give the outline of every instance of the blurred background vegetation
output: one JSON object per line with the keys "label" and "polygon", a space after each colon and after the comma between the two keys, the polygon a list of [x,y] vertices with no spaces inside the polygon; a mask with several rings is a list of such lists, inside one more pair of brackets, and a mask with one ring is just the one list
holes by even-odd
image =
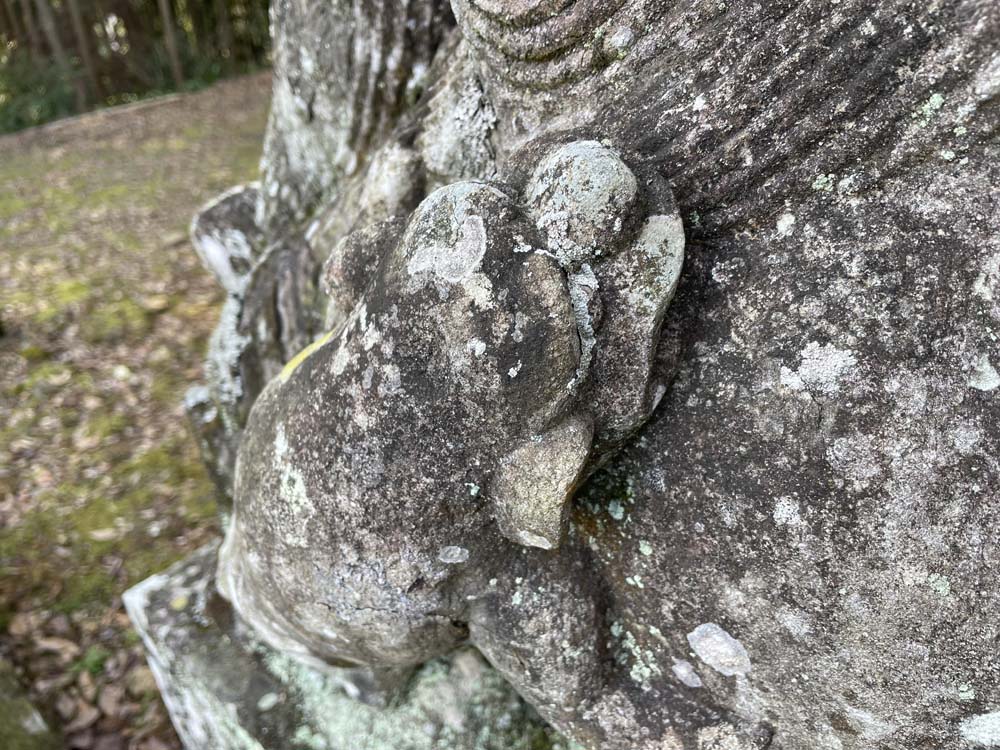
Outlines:
{"label": "blurred background vegetation", "polygon": [[267,0],[0,0],[0,133],[16,131],[68,115],[179,90],[195,90],[226,76],[250,72],[266,64],[269,38]]}
{"label": "blurred background vegetation", "polygon": [[[121,592],[197,550],[220,533],[215,490],[185,425],[183,393],[201,378],[204,352],[225,293],[201,266],[187,238],[187,226],[198,207],[225,189],[256,178],[269,101],[267,0],[0,0],[0,750],[180,750],[140,642],[122,607]],[[53,127],[31,127],[78,112]]]}

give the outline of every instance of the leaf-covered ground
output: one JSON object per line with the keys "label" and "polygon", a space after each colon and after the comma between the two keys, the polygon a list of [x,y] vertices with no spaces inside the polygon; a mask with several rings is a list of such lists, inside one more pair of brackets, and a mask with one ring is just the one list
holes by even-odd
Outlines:
{"label": "leaf-covered ground", "polygon": [[269,80],[266,74],[229,82],[200,93],[93,115],[0,139],[0,627],[0,659],[9,660],[50,723],[62,729],[71,748],[150,750],[178,747],[137,641],[120,604],[122,591],[186,554],[217,533],[214,492],[186,427],[181,405],[184,390],[199,377],[206,342],[223,296],[197,260],[187,240],[186,227],[196,207],[230,185],[255,178],[267,108]]}

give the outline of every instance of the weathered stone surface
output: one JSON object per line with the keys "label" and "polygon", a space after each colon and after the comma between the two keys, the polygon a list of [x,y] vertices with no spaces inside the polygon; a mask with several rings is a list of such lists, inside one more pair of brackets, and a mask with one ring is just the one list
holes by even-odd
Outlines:
{"label": "weathered stone surface", "polygon": [[442,0],[426,0],[416,3],[383,3],[372,0],[337,0],[320,4],[280,0],[271,6],[275,75],[271,116],[266,137],[258,224],[277,232],[288,232],[295,223],[305,221],[333,193],[340,193],[340,183],[365,168],[373,151],[387,138],[402,113],[416,102],[428,82],[428,69],[437,46],[452,24],[449,5]]}
{"label": "weathered stone surface", "polygon": [[219,196],[201,209],[192,222],[190,233],[193,246],[205,265],[229,294],[240,295],[244,292],[250,272],[263,252],[263,236],[255,215],[261,197],[259,188],[256,184],[235,187]]}
{"label": "weathered stone surface", "polygon": [[[259,360],[260,345],[252,352],[248,351],[255,338],[245,333],[248,326],[243,320],[244,299],[250,279],[260,277],[253,271],[265,253],[265,238],[256,216],[262,197],[256,184],[234,187],[204,206],[192,220],[190,231],[192,244],[205,266],[216,278],[227,293],[221,319],[212,337],[207,365],[208,385],[192,387],[186,395],[185,406],[191,427],[198,440],[205,462],[226,499],[231,496],[236,450],[251,396],[246,388],[254,382],[252,364]],[[255,320],[255,331],[267,328]]]}
{"label": "weathered stone surface", "polygon": [[356,670],[329,668],[317,672],[268,647],[238,619],[214,590],[215,544],[139,585],[125,594],[126,606],[147,647],[149,661],[182,741],[191,750],[569,750],[474,651],[465,649],[424,666],[393,693],[391,703],[385,704],[385,693]]}
{"label": "weathered stone surface", "polygon": [[[241,454],[235,519],[223,559],[225,589],[269,639],[305,657],[401,666],[441,652],[468,637],[545,717],[589,748],[770,748],[835,750],[1000,747],[999,608],[1000,368],[1000,143],[1000,5],[982,0],[930,3],[813,0],[748,4],[454,0],[456,29],[443,22],[426,37],[443,40],[425,76],[426,95],[356,149],[350,170],[327,158],[345,138],[276,111],[260,214],[268,249],[231,313],[247,340],[228,455]],[[334,62],[320,75],[293,56],[278,56],[278,81],[352,81],[356,68]],[[523,305],[550,306],[554,315],[522,342],[508,325]],[[585,414],[593,442],[581,469],[577,441],[555,439]],[[287,30],[322,7],[306,2],[275,11]],[[608,160],[596,179],[572,160],[593,152]],[[602,465],[564,515],[559,496]],[[303,32],[305,49],[323,44],[319,27]],[[510,290],[498,309],[483,309],[495,289]],[[345,123],[366,109],[342,98]],[[461,190],[477,195],[473,211],[457,207]],[[531,249],[530,276],[510,258]],[[571,371],[565,399],[552,386]]]}
{"label": "weathered stone surface", "polygon": [[[577,535],[557,556],[525,555],[521,545],[548,550],[562,546],[571,492],[582,478],[648,416],[663,389],[650,390],[659,326],[680,274],[683,236],[669,188],[650,177],[640,195],[646,219],[632,215],[641,201],[637,178],[613,150],[590,140],[555,146],[525,186],[460,182],[435,190],[405,222],[381,225],[389,240],[367,233],[351,235],[333,250],[361,259],[384,251],[365,290],[345,270],[351,263],[330,259],[325,278],[338,307],[354,306],[349,317],[294,357],[255,401],[240,449],[233,518],[220,559],[220,590],[271,645],[306,660],[384,668],[413,666],[472,640],[547,719],[579,741],[609,747],[661,744],[675,722],[741,748],[760,747],[769,735],[765,728],[743,727],[709,706],[697,705],[662,680],[652,664],[638,677],[621,662],[608,661],[600,641],[611,625],[599,619],[605,584],[582,573],[589,553]],[[557,201],[561,222],[544,224],[545,204]],[[531,201],[534,222],[517,207],[517,195]],[[516,587],[527,582],[531,597],[524,602]],[[620,731],[630,722],[644,737]]]}

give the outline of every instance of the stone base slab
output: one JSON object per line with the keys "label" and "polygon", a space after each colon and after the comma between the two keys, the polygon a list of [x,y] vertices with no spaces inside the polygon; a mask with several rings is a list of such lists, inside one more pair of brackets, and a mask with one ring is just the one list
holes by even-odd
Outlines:
{"label": "stone base slab", "polygon": [[387,700],[355,670],[317,671],[267,647],[241,622],[215,588],[216,544],[212,543],[176,565],[130,589],[124,596],[126,609],[145,644],[149,660],[173,722],[187,750],[547,750],[568,749],[568,745],[548,728],[476,651],[467,648],[421,667],[405,685]]}

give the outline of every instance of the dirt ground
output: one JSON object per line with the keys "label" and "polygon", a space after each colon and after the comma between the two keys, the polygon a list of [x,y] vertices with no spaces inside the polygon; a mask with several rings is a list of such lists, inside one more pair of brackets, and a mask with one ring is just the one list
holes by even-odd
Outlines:
{"label": "dirt ground", "polygon": [[120,595],[126,588],[170,564],[218,533],[213,489],[188,433],[180,402],[187,387],[198,379],[207,340],[223,297],[190,248],[186,226],[197,207],[228,186],[255,178],[268,103],[269,77],[265,74],[227,82],[205,91],[92,114],[0,139],[0,659],[9,662],[50,724],[63,730],[68,748],[107,750],[159,750],[178,747],[139,644],[122,609]]}

